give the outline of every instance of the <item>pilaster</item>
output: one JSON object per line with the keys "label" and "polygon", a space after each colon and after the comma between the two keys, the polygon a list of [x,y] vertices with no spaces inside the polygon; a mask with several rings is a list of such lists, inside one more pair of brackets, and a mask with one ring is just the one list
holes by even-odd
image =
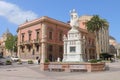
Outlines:
{"label": "pilaster", "polygon": [[17,56],[20,57],[22,57],[20,55],[21,51],[20,50],[20,46],[16,47],[18,48],[18,51]]}
{"label": "pilaster", "polygon": [[42,23],[42,38],[41,43],[42,41],[41,46],[41,63],[44,63],[45,62],[46,54],[46,48],[47,44],[46,46],[47,36],[47,27],[45,23]]}

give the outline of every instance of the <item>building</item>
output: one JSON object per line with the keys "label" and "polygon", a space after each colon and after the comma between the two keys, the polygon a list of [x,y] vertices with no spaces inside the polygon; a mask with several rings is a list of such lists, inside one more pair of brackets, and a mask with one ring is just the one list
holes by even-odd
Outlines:
{"label": "building", "polygon": [[117,42],[115,38],[111,36],[109,36],[109,44],[115,46],[117,45]]}
{"label": "building", "polygon": [[38,57],[42,58],[42,55],[44,55],[45,59],[50,59],[48,60],[53,61],[57,60],[57,56],[58,57],[62,58],[63,54],[63,35],[67,33],[68,29],[70,29],[69,25],[60,21],[58,21],[54,19],[50,18],[46,16],[44,16],[40,18],[29,22],[26,22],[26,23],[19,26],[18,31],[18,53],[21,58],[26,59],[35,59],[38,55]]}
{"label": "building", "polygon": [[116,56],[120,56],[120,43],[118,43],[115,47],[115,48],[117,51],[116,52]]}
{"label": "building", "polygon": [[[99,53],[108,53],[109,51],[109,28],[102,28],[99,32]],[[84,15],[79,18],[80,22],[80,28],[87,30],[85,26],[85,22],[89,21],[89,20],[93,17],[88,15]]]}
{"label": "building", "polygon": [[109,37],[109,47],[110,45],[109,49],[109,53],[113,55],[118,56],[119,54],[119,49],[120,49],[119,45],[114,37],[110,36]]}
{"label": "building", "polygon": [[[49,59],[51,61],[56,61],[59,56],[62,61],[63,55],[63,35],[66,35],[67,33],[70,29],[71,28],[69,24],[67,23],[62,22],[48,17],[46,16],[44,16],[40,18],[29,22],[27,22],[19,26],[18,31],[17,29],[18,35],[18,51],[19,57],[21,57],[23,59],[34,59],[38,56],[40,57],[42,62],[44,62],[45,59]],[[85,36],[85,41],[86,39],[85,46],[85,51],[87,59],[92,59],[96,57],[96,54],[92,54],[95,53],[95,37],[93,33],[87,33],[89,32],[85,29],[81,27],[85,25],[85,24],[82,20],[81,22],[80,20],[79,25],[80,23],[79,30],[81,34],[81,37]]]}
{"label": "building", "polygon": [[11,56],[11,52],[10,54],[9,52],[6,48],[5,50],[5,42],[7,38],[7,37],[12,36],[12,33],[9,32],[9,30],[8,28],[4,34],[3,32],[3,34],[0,38],[0,52],[3,52],[3,56]]}

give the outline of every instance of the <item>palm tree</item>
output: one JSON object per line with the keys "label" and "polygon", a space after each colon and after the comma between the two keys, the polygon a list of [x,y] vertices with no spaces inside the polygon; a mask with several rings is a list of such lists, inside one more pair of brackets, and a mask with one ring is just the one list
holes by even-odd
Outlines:
{"label": "palm tree", "polygon": [[108,23],[105,19],[101,19],[98,15],[93,15],[93,17],[91,18],[92,19],[86,22],[86,26],[88,31],[94,33],[95,34],[96,46],[97,59],[101,58],[99,56],[100,52],[99,45],[99,30],[101,30],[103,28],[108,28],[109,27]]}

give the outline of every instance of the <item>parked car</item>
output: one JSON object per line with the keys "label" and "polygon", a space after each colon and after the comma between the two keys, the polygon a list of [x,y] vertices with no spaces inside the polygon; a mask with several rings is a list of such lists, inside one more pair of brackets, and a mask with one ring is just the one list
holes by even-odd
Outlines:
{"label": "parked car", "polygon": [[12,56],[11,59],[13,61],[19,61],[19,58],[16,56]]}
{"label": "parked car", "polygon": [[4,65],[4,62],[0,61],[0,65]]}
{"label": "parked car", "polygon": [[0,58],[3,58],[3,53],[1,51],[0,56]]}

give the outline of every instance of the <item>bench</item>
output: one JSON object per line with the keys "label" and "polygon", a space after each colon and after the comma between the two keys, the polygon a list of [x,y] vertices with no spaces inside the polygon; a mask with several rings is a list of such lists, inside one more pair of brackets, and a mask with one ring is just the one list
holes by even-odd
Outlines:
{"label": "bench", "polygon": [[63,71],[62,66],[62,65],[49,64],[48,67],[49,71],[54,71],[52,70],[57,71]]}
{"label": "bench", "polygon": [[83,71],[87,71],[87,69],[85,65],[69,65],[70,72],[77,71],[77,72],[82,70]]}

